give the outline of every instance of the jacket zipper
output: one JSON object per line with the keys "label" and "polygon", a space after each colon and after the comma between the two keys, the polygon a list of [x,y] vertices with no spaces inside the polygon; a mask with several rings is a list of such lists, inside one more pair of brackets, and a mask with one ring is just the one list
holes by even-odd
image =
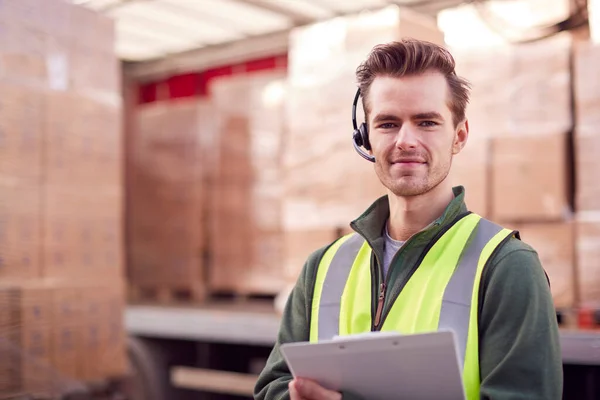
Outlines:
{"label": "jacket zipper", "polygon": [[[385,318],[382,319],[384,306],[387,286],[386,283],[390,278],[393,264],[401,253],[407,248],[407,245],[418,233],[412,236],[406,241],[402,247],[394,256],[390,262],[390,266],[386,276],[384,276],[382,264],[374,251],[372,253],[374,257],[376,265],[376,271],[378,276],[379,290],[377,301],[377,307],[375,313],[375,317],[372,321],[372,331],[378,331],[381,327],[382,323]],[[355,231],[366,239],[366,238],[362,231],[355,227]],[[373,248],[372,244],[367,240],[371,249]]]}
{"label": "jacket zipper", "polygon": [[379,331],[385,318],[388,315],[383,316],[383,309],[385,301],[387,285],[386,284],[391,278],[392,271],[392,267],[399,257],[408,247],[411,241],[414,241],[415,237],[419,235],[420,232],[417,232],[407,239],[402,246],[398,251],[392,258],[389,265],[387,273],[385,277],[383,275],[382,265],[377,258],[379,275],[382,280],[380,284],[380,288],[377,306],[373,328],[374,331]]}
{"label": "jacket zipper", "polygon": [[376,331],[378,329],[381,319],[385,297],[386,284],[384,282],[380,284],[380,288],[377,307],[376,312],[374,326]]}

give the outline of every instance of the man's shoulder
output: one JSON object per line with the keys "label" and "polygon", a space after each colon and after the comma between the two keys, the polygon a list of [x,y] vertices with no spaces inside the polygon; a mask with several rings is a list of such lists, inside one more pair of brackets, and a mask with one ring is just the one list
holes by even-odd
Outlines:
{"label": "man's shoulder", "polygon": [[483,273],[484,288],[491,283],[505,285],[511,285],[518,282],[518,287],[526,286],[526,283],[533,284],[541,282],[548,284],[548,278],[536,249],[522,239],[513,236],[499,246],[490,259]]}

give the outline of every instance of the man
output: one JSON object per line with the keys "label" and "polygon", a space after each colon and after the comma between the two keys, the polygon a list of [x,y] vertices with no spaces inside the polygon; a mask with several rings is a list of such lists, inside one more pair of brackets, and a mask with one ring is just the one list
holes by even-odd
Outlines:
{"label": "man", "polygon": [[[374,162],[375,171],[388,193],[350,224],[356,233],[344,237],[310,255],[286,304],[277,342],[256,384],[255,399],[332,399],[351,398],[352,394],[329,391],[312,381],[293,379],[279,350],[281,343],[319,340],[337,334],[353,334],[373,330],[397,330],[406,334],[449,326],[457,332],[463,367],[463,381],[468,399],[562,399],[562,366],[557,322],[547,279],[536,252],[519,239],[519,235],[466,211],[464,187],[452,187],[448,177],[453,158],[467,143],[469,128],[465,113],[469,97],[468,81],[456,76],[454,60],[446,49],[430,43],[411,39],[377,46],[356,72],[367,124],[355,132],[355,143],[369,151],[364,157]],[[324,296],[328,297],[329,310],[325,312],[321,305]],[[337,273],[326,274],[333,268]]]}

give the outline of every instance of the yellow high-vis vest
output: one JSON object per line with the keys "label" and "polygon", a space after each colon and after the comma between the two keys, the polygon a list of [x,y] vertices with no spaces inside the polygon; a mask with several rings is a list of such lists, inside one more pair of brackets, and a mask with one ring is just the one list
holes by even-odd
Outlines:
{"label": "yellow high-vis vest", "polygon": [[[445,329],[453,329],[458,340],[459,355],[463,366],[463,383],[468,400],[479,399],[480,380],[478,346],[478,298],[480,279],[484,267],[496,249],[516,232],[501,227],[475,214],[471,213],[460,219],[441,235],[424,255],[420,264],[387,313],[382,316],[380,331],[395,331],[405,334],[423,333]],[[310,341],[328,340],[337,335],[347,335],[367,332],[372,329],[372,287],[371,266],[372,250],[363,237],[353,232],[336,241],[324,254],[319,264],[314,288],[310,327]]]}

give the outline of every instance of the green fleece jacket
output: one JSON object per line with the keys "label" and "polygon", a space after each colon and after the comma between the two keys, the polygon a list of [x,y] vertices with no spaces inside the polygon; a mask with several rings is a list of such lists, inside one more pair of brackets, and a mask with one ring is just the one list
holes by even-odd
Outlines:
{"label": "green fleece jacket", "polygon": [[[505,400],[528,399],[558,400],[562,398],[563,375],[558,324],[546,275],[535,250],[526,244],[527,238],[511,238],[492,257],[483,271],[479,295],[479,357],[481,381],[481,399]],[[311,305],[316,272],[320,260],[328,245],[311,254],[305,264],[285,307],[277,340],[264,369],[259,376],[255,388],[255,399],[276,400],[289,399],[288,384],[292,377],[279,349],[281,344],[289,342],[308,341],[311,313]],[[412,237],[405,245],[405,249],[390,267],[391,273],[383,313],[391,307],[394,295],[400,292],[412,275],[421,252],[437,233],[459,216],[468,211],[464,201],[464,188],[457,186],[454,190],[455,198],[448,206],[442,216],[427,228]],[[389,205],[386,195],[378,200],[356,220],[351,223],[352,228],[366,238],[381,261],[383,257],[384,240],[383,231],[389,215]],[[348,393],[343,393],[343,399],[355,398]]]}

